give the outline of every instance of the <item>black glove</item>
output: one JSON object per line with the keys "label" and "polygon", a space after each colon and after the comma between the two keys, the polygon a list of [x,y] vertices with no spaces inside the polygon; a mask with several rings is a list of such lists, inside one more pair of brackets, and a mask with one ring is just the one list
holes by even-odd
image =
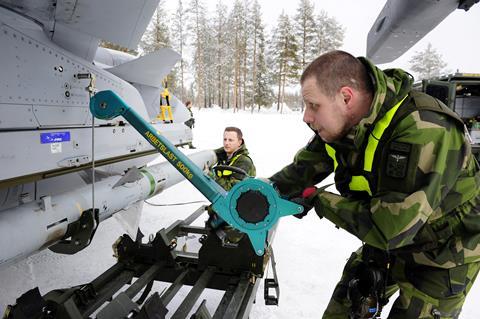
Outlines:
{"label": "black glove", "polygon": [[193,118],[191,118],[183,123],[185,124],[185,125],[191,128],[193,128],[195,121]]}
{"label": "black glove", "polygon": [[313,186],[304,189],[300,197],[294,197],[289,200],[302,206],[303,206],[303,212],[298,214],[294,214],[293,216],[300,219],[307,215],[307,214],[314,206],[313,201],[315,197],[317,194],[317,187]]}

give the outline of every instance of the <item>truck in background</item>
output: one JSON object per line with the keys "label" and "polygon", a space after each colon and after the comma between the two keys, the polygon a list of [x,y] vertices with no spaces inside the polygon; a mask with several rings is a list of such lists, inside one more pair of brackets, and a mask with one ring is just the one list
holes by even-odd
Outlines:
{"label": "truck in background", "polygon": [[455,73],[430,79],[425,79],[418,83],[414,84],[414,88],[437,98],[458,114],[463,120],[471,137],[472,151],[480,162],[480,73]]}

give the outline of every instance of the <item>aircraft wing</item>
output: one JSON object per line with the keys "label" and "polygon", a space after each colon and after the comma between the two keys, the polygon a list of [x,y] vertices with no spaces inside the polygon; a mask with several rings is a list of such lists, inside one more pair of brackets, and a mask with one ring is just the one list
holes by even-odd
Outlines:
{"label": "aircraft wing", "polygon": [[376,20],[368,34],[367,43],[367,56],[375,63],[385,63],[390,62],[399,57],[426,35],[447,17],[452,12],[457,8],[467,10],[480,0],[443,0],[439,1],[425,0],[388,0]]}
{"label": "aircraft wing", "polygon": [[154,52],[111,68],[105,69],[109,72],[127,81],[155,87],[160,87],[165,76],[168,74],[175,64],[181,57],[178,53],[168,48],[163,48]]}
{"label": "aircraft wing", "polygon": [[159,1],[157,0],[80,0],[72,1],[64,0],[62,1],[56,1],[55,17],[56,23],[60,23],[74,30],[132,49],[136,48],[154,12]]}
{"label": "aircraft wing", "polygon": [[53,42],[87,60],[92,61],[100,39],[111,42],[135,50],[160,0],[28,0],[0,0],[0,5],[7,7],[14,11],[29,17],[41,24],[45,32]]}

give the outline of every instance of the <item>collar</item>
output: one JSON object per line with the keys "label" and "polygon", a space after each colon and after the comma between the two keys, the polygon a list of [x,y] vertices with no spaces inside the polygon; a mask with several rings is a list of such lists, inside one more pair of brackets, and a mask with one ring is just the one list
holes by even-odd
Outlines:
{"label": "collar", "polygon": [[360,149],[368,135],[369,130],[375,123],[378,119],[382,118],[385,113],[396,104],[403,99],[410,90],[413,80],[410,74],[400,69],[389,69],[382,71],[365,58],[359,57],[358,59],[364,64],[373,83],[374,93],[369,113],[356,125],[352,129],[347,136],[351,135],[355,148]]}

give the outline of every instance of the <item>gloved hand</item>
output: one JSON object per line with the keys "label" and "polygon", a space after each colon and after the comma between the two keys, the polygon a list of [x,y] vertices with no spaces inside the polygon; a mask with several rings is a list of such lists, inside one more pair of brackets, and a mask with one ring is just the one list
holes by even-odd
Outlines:
{"label": "gloved hand", "polygon": [[292,198],[289,200],[302,206],[303,206],[303,212],[298,214],[292,215],[295,217],[300,219],[307,215],[308,212],[314,207],[313,202],[314,199],[317,194],[317,187],[313,186],[312,186],[305,188],[302,192],[301,196]]}

